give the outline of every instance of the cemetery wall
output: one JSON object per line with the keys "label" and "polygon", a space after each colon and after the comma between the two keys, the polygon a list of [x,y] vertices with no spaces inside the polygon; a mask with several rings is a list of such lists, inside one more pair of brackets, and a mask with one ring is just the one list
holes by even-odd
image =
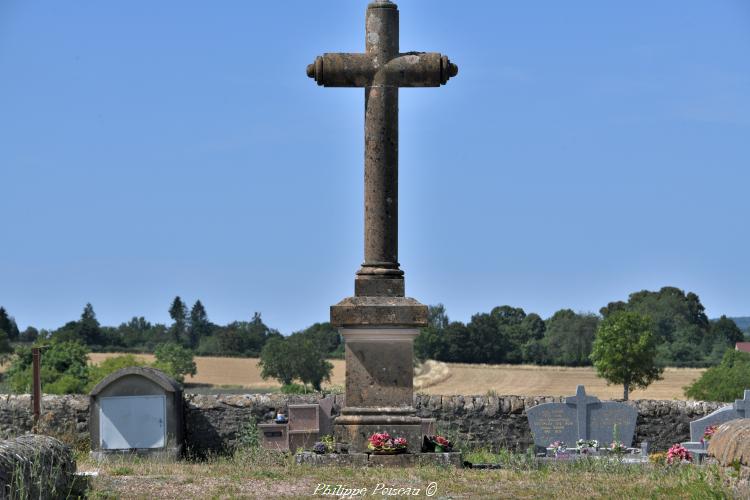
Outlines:
{"label": "cemetery wall", "polygon": [[[438,428],[460,444],[465,443],[496,448],[503,447],[524,450],[533,443],[525,409],[546,402],[561,402],[562,397],[477,396],[441,396],[417,395],[414,402],[420,417],[437,419]],[[186,448],[198,454],[231,450],[242,438],[242,426],[251,416],[260,421],[271,420],[277,411],[286,412],[287,404],[312,403],[317,401],[316,395],[203,395],[185,394],[184,414]],[[627,403],[636,407],[639,413],[637,422],[635,442],[649,441],[651,449],[664,450],[675,443],[689,440],[689,422],[706,415],[725,404],[712,402],[638,400]],[[44,396],[43,403],[42,431],[65,439],[85,442],[88,438],[88,396]],[[30,431],[32,426],[31,404],[29,395],[0,395],[0,437],[7,437]],[[344,397],[338,394],[335,398],[334,413],[338,413]]]}

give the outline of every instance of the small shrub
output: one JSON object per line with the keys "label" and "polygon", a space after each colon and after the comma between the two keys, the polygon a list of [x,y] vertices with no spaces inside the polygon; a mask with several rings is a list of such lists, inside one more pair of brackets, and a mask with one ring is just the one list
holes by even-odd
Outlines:
{"label": "small shrub", "polygon": [[251,418],[242,425],[239,431],[238,435],[236,448],[247,450],[260,448],[261,439],[260,438],[260,432],[257,426],[255,419]]}
{"label": "small shrub", "polygon": [[294,383],[287,384],[283,385],[280,390],[284,394],[306,394],[311,392],[306,385]]}

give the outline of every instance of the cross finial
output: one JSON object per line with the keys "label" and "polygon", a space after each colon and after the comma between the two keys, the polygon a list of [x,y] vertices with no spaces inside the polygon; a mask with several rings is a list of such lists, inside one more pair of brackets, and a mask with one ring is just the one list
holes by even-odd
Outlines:
{"label": "cross finial", "polygon": [[747,410],[750,409],[750,390],[745,390],[743,399],[739,399],[735,400],[734,407],[735,411],[745,417],[747,417]]}
{"label": "cross finial", "polygon": [[576,406],[578,429],[578,435],[579,439],[588,439],[588,406],[599,402],[598,398],[586,395],[584,385],[577,385],[576,396],[566,397],[564,403]]}

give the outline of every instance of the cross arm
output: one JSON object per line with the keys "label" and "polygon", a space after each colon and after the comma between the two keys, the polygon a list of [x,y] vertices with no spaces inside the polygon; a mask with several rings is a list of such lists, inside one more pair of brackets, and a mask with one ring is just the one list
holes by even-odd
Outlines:
{"label": "cross arm", "polygon": [[409,52],[398,55],[383,65],[379,64],[377,59],[367,54],[357,53],[327,53],[316,58],[315,62],[307,67],[307,74],[321,86],[332,87],[363,87],[375,85],[383,85],[399,87],[439,87],[458,74],[458,67],[450,61],[448,57],[438,53]]}

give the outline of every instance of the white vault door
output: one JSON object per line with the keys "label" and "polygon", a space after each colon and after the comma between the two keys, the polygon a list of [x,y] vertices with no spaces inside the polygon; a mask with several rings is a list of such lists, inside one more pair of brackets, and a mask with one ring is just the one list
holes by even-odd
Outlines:
{"label": "white vault door", "polygon": [[105,397],[100,399],[100,449],[162,448],[165,446],[166,432],[166,396],[129,396],[127,397]]}

